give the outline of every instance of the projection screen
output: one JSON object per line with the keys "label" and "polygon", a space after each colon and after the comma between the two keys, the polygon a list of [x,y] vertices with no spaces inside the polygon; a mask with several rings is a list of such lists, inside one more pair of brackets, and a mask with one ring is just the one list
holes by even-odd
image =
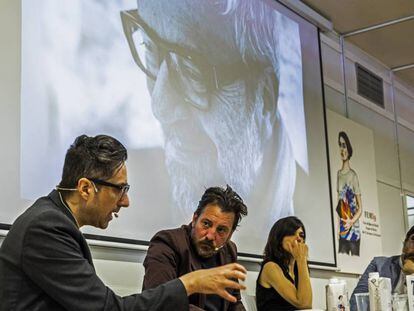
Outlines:
{"label": "projection screen", "polygon": [[2,206],[0,222],[12,223],[20,211],[39,196],[45,195],[59,183],[65,152],[76,136],[84,133],[94,135],[103,133],[114,136],[127,146],[130,155],[127,163],[131,206],[120,211],[120,217],[112,221],[106,231],[93,228],[82,228],[82,232],[132,242],[147,241],[159,230],[176,227],[189,222],[206,187],[230,185],[244,200],[248,207],[248,216],[244,218],[232,238],[242,255],[256,257],[261,255],[271,226],[280,217],[296,214],[306,225],[311,260],[316,264],[335,265],[330,194],[318,32],[317,28],[275,1],[225,0],[213,1],[175,0],[139,1],[23,0],[22,5],[22,62],[20,166],[20,210]]}

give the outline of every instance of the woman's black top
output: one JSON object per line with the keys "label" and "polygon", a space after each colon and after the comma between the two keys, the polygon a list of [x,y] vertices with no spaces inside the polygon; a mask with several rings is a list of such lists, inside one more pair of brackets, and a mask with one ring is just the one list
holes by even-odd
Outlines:
{"label": "woman's black top", "polygon": [[[258,311],[264,311],[287,310],[297,310],[297,308],[284,299],[273,287],[267,288],[263,287],[259,282],[260,277],[264,267],[265,263],[263,263],[259,274],[256,283],[256,305]],[[295,280],[292,279],[289,273],[283,272],[284,276],[293,284],[294,284],[297,289],[298,285],[298,270],[295,262],[294,270]]]}

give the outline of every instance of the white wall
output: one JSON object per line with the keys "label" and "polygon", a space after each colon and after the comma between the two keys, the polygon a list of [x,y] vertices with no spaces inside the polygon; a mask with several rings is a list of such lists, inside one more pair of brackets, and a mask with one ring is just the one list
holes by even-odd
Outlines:
{"label": "white wall", "polygon": [[[382,232],[383,255],[399,254],[405,230],[405,215],[401,195],[401,190],[414,193],[414,143],[414,90],[396,80],[395,96],[399,125],[398,129],[400,160],[396,148],[395,131],[390,75],[385,67],[354,47],[347,45],[347,58],[346,67],[349,102],[349,118],[374,130],[378,194]],[[14,0],[0,0],[0,110],[0,138],[3,146],[14,146],[16,140],[20,140],[20,120],[19,116],[20,90],[20,22],[21,2]],[[99,247],[92,247],[98,275],[117,292],[123,295],[139,291],[142,280],[142,269],[141,265],[145,252],[139,250]],[[331,36],[322,35],[322,54],[327,108],[345,115],[339,47],[337,39]],[[384,79],[385,101],[385,110],[382,110],[356,94],[354,62],[357,61]],[[311,269],[315,308],[325,308],[324,286],[329,278],[334,276],[346,279],[350,292],[357,282],[357,276],[330,271]],[[19,167],[19,165],[3,165],[0,181],[3,202],[15,202],[18,194],[7,191],[10,180],[18,184],[19,172],[8,170],[12,167]],[[257,263],[241,261],[249,269],[248,294],[254,294],[255,277],[259,267]],[[1,155],[1,163],[18,163],[20,150],[16,149]],[[400,190],[399,162],[402,169],[402,180],[404,188]],[[11,117],[13,126],[5,128],[4,124],[9,123]],[[11,203],[11,208],[19,208]]]}
{"label": "white wall", "polygon": [[[413,169],[414,149],[414,87],[409,88],[396,78],[395,83],[395,103],[399,124],[397,135],[394,119],[394,106],[392,100],[392,92],[390,74],[386,67],[352,45],[346,45],[346,72],[348,96],[348,108],[349,118],[373,130],[377,179],[378,197],[381,223],[383,255],[398,254],[401,250],[401,243],[406,231],[406,215],[401,192],[414,192],[414,173]],[[322,35],[322,53],[326,103],[328,108],[344,115],[346,110],[344,101],[339,41]],[[356,61],[379,76],[384,80],[384,87],[385,109],[380,108],[357,94],[356,88],[355,65]],[[400,182],[399,162],[401,166],[402,178]],[[396,140],[396,134],[399,139],[398,150]],[[403,190],[400,186],[402,180]]]}
{"label": "white wall", "polygon": [[2,201],[12,204],[13,208],[19,208],[17,203],[19,196],[13,185],[19,184],[19,172],[15,169],[19,167],[20,155],[20,149],[16,143],[20,137],[20,45],[20,29],[21,25],[20,18],[20,14],[21,10],[20,1],[6,0],[0,0],[0,112],[0,139],[1,143],[0,152],[1,171],[0,178]]}

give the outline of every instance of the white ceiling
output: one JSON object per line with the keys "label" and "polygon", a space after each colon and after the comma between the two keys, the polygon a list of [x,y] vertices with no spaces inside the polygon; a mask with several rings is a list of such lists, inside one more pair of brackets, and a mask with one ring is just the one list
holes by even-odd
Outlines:
{"label": "white ceiling", "polygon": [[[414,0],[303,0],[301,1],[332,22],[335,31],[339,34],[348,34],[354,31],[381,24],[406,18],[404,21],[363,33],[346,37],[346,41],[351,42],[392,69],[408,65],[414,65]],[[414,88],[414,68],[396,71],[396,75]]]}

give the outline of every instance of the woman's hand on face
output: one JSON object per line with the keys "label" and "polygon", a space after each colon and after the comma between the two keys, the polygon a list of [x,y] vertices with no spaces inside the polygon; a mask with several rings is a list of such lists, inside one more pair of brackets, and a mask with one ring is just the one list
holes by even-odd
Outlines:
{"label": "woman's hand on face", "polygon": [[293,257],[296,261],[303,260],[307,260],[308,256],[308,246],[303,242],[297,241],[299,240],[295,240],[289,245],[290,247],[290,249],[289,250]]}

